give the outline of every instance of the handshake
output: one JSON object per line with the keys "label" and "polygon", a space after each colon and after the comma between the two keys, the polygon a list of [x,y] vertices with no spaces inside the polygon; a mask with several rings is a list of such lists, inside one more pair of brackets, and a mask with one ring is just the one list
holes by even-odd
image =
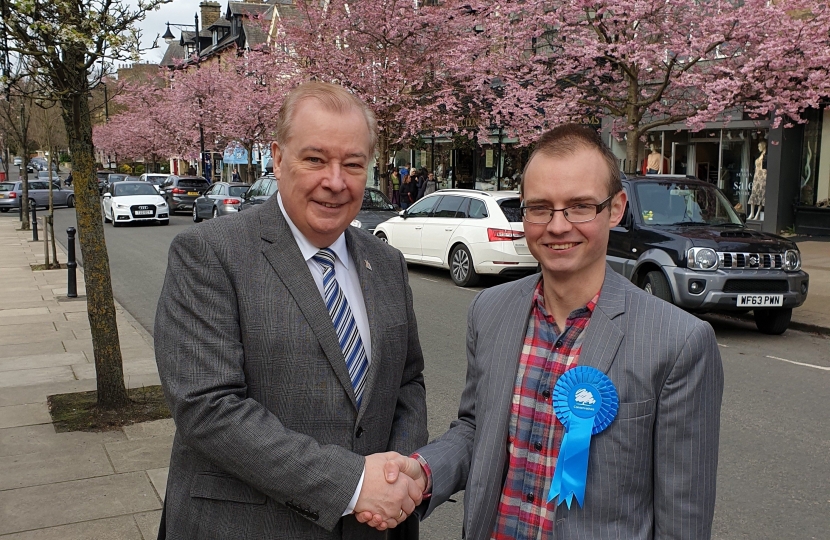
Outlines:
{"label": "handshake", "polygon": [[357,520],[381,531],[395,527],[406,519],[422,501],[427,482],[427,479],[419,462],[415,459],[403,456],[394,451],[366,456],[365,461],[365,472],[363,484],[354,509],[354,513]]}

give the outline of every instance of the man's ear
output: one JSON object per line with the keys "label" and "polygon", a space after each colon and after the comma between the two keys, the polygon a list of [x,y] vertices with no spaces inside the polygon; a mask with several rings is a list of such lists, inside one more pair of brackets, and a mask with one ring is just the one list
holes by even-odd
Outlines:
{"label": "man's ear", "polygon": [[617,226],[623,218],[627,200],[627,195],[625,191],[621,190],[612,198],[610,206],[610,227],[612,228]]}
{"label": "man's ear", "polygon": [[271,153],[272,159],[272,164],[275,176],[277,171],[278,171],[281,165],[282,157],[282,153],[278,143],[273,141],[270,146]]}

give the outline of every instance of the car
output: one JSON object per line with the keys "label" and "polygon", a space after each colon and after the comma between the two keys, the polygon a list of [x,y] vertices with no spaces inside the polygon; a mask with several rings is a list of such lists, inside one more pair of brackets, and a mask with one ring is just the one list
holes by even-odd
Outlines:
{"label": "car", "polygon": [[200,222],[204,219],[214,218],[225,215],[237,213],[245,193],[251,186],[250,184],[235,182],[217,182],[200,196],[196,198],[193,205],[192,216],[194,222]]}
{"label": "car", "polygon": [[[30,159],[29,164],[35,169],[31,172],[47,171],[48,166],[46,158],[35,157]],[[53,164],[53,170],[56,168]]]}
{"label": "car", "polygon": [[110,170],[96,170],[96,176],[98,183],[99,194],[103,194],[107,187],[108,183],[108,176],[114,172]]}
{"label": "car", "polygon": [[193,203],[197,197],[201,196],[211,185],[205,178],[197,176],[187,176],[169,175],[159,188],[159,193],[166,201],[169,206],[171,215],[177,211],[184,210],[192,211]]}
{"label": "car", "polygon": [[[22,182],[0,182],[0,212],[6,213],[11,209],[18,209],[22,198]],[[45,180],[32,180],[28,182],[29,207],[48,208],[49,204],[49,183]],[[54,206],[66,206],[70,208],[75,206],[75,196],[74,191],[71,187],[63,186],[58,181],[54,181],[52,192]]]}
{"label": "car", "polygon": [[520,277],[536,272],[538,264],[527,247],[521,215],[519,193],[515,191],[480,191],[464,189],[448,189],[435,192],[417,201],[400,215],[378,225],[373,234],[402,252],[407,262],[447,268],[454,284],[464,287],[475,286],[481,274],[492,274],[510,277]]}
{"label": "car", "polygon": [[161,173],[143,173],[139,178],[139,180],[149,182],[155,186],[158,192],[159,187],[169,175]]}
{"label": "car", "polygon": [[[37,180],[49,180],[50,174],[48,170],[37,171]],[[51,174],[51,179],[54,181],[60,181],[59,175],[53,170]]]}
{"label": "car", "polygon": [[162,225],[168,225],[170,216],[168,205],[162,196],[156,191],[154,187],[146,182],[136,181],[123,181],[114,183],[109,186],[110,191],[104,193],[101,201],[102,211],[105,223],[111,223],[115,227],[125,223],[154,221]]}
{"label": "car", "polygon": [[752,310],[757,329],[764,334],[781,334],[788,328],[793,309],[805,303],[809,286],[809,276],[801,268],[801,256],[796,243],[782,237],[750,229],[734,210],[723,193],[712,184],[697,179],[679,176],[627,177],[622,183],[628,195],[628,204],[621,224],[610,231],[607,261],[611,267],[647,292],[687,310],[698,313],[713,311],[746,313]]}
{"label": "car", "polygon": [[399,215],[400,209],[391,203],[391,201],[381,192],[374,188],[367,187],[364,192],[362,207],[355,219],[350,224],[355,227],[366,230],[373,235],[377,225]]}
{"label": "car", "polygon": [[21,166],[23,162],[22,158],[20,157],[14,157],[13,161],[13,165],[17,166]]}
{"label": "car", "polygon": [[278,191],[278,182],[273,173],[269,173],[262,176],[254,182],[243,197],[243,202],[240,204],[239,211],[242,211],[265,202],[275,193]]}

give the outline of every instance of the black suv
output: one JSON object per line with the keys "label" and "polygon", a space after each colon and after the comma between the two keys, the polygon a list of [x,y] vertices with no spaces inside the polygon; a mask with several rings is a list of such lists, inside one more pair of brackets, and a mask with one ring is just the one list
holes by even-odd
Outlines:
{"label": "black suv", "polygon": [[753,312],[757,328],[764,334],[781,334],[787,329],[794,308],[803,304],[807,296],[809,276],[801,270],[801,256],[796,244],[784,238],[748,229],[724,196],[714,185],[693,178],[661,175],[642,177],[628,177],[622,181],[629,200],[622,223],[611,230],[607,259],[612,268],[646,291],[687,310],[697,312],[714,311]]}

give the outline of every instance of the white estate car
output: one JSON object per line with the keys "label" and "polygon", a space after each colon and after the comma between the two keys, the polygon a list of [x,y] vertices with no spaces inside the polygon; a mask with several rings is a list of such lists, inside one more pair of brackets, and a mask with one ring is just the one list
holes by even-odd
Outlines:
{"label": "white estate car", "polygon": [[169,210],[165,199],[159,194],[151,183],[140,181],[123,181],[110,184],[110,191],[104,193],[102,199],[102,210],[105,222],[112,222],[113,226],[118,226],[123,223],[142,221],[154,221],[162,225],[169,225]]}
{"label": "white estate car", "polygon": [[452,279],[459,286],[472,286],[476,284],[480,274],[495,274],[517,277],[533,273],[537,268],[537,263],[527,248],[520,211],[520,199],[517,191],[501,191],[485,192],[473,190],[452,189],[438,191],[419,200],[398,216],[378,225],[374,234],[401,251],[408,262],[448,268]]}

